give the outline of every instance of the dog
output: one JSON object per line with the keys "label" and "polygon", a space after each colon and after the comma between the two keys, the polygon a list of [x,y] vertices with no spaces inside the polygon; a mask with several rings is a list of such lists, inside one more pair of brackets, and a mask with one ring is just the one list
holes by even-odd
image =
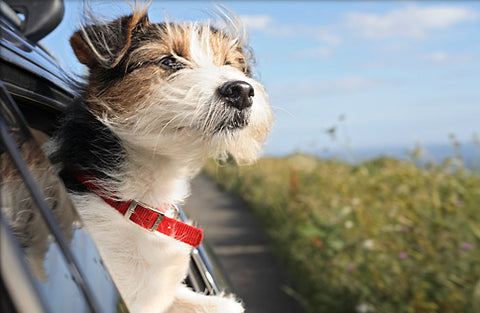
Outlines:
{"label": "dog", "polygon": [[[241,164],[254,162],[258,157],[273,120],[265,88],[253,76],[253,59],[240,18],[231,12],[220,9],[215,22],[174,22],[152,23],[148,17],[148,7],[133,7],[133,13],[110,22],[96,21],[84,25],[72,35],[70,42],[77,59],[88,67],[88,74],[80,97],[68,109],[55,136],[51,158],[58,164],[71,196],[87,229],[91,234],[110,273],[129,309],[135,313],[158,312],[203,312],[214,313],[245,312],[241,301],[231,295],[208,296],[194,292],[182,283],[186,276],[191,248],[198,243],[202,233],[191,226],[182,225],[172,217],[167,217],[172,205],[182,203],[189,193],[189,184],[208,158],[223,158],[232,156]],[[147,228],[144,221],[134,222],[139,209],[154,215]],[[165,228],[166,232],[154,231],[166,221],[170,222]],[[179,228],[195,234],[193,240],[188,234],[178,233]]]}

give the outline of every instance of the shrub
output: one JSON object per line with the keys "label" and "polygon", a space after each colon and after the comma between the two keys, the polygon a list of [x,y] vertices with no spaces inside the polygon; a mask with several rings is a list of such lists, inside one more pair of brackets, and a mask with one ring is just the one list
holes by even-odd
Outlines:
{"label": "shrub", "polygon": [[264,227],[275,249],[286,267],[297,295],[310,312],[373,312],[398,313],[461,312],[470,313],[479,312],[480,282],[480,177],[461,168],[454,169],[431,165],[428,169],[417,168],[412,162],[403,162],[388,158],[379,158],[356,166],[334,161],[326,161],[298,154],[285,158],[264,158],[251,167],[220,166],[210,162],[204,170],[225,189],[238,194],[244,199]]}

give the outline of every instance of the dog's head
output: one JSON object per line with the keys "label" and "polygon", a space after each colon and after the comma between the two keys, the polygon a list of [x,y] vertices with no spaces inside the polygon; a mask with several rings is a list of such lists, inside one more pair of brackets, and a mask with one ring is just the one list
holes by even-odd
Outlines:
{"label": "dog's head", "polygon": [[132,148],[148,149],[153,153],[173,155],[182,155],[186,153],[216,156],[227,151],[240,161],[251,161],[255,159],[272,124],[272,115],[263,86],[252,77],[252,59],[251,52],[245,41],[245,33],[238,18],[231,14],[219,14],[223,26],[219,28],[218,23],[168,22],[158,24],[150,22],[145,9],[135,11],[133,15],[120,18],[109,23],[97,23],[85,26],[71,37],[70,41],[77,58],[89,68],[88,86],[86,102],[93,113],[113,130],[119,138]]}

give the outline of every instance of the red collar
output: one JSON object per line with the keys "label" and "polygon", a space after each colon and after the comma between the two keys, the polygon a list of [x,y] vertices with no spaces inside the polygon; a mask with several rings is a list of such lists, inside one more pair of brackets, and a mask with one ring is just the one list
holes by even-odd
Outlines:
{"label": "red collar", "polygon": [[199,246],[203,238],[203,230],[192,226],[164,215],[169,208],[168,206],[162,210],[157,209],[140,202],[134,200],[124,201],[118,201],[102,196],[102,188],[94,184],[94,180],[88,176],[74,174],[75,178],[91,191],[101,198],[120,213],[127,219],[150,231],[157,231],[194,247]]}

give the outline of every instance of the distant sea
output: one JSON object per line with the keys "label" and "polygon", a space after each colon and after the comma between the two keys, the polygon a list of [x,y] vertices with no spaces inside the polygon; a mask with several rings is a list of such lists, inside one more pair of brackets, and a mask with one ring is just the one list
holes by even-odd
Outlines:
{"label": "distant sea", "polygon": [[[457,147],[446,144],[437,144],[421,146],[419,157],[416,161],[425,162],[423,163],[432,162],[439,164],[443,162],[447,159],[454,159],[461,160],[465,167],[480,170],[480,146],[468,143],[462,144]],[[325,150],[320,153],[316,153],[318,157],[329,159],[336,159],[352,163],[357,163],[383,156],[387,156],[402,160],[409,160],[413,159],[414,151],[417,149],[413,146],[408,148],[404,147],[382,147],[360,148],[346,149]]]}

